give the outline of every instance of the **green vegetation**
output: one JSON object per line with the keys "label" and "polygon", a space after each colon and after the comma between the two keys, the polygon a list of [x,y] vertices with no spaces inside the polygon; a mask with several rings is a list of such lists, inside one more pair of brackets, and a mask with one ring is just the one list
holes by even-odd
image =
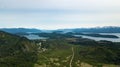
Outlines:
{"label": "green vegetation", "polygon": [[73,36],[70,34],[71,35],[67,34],[67,35],[54,32],[52,33],[34,33],[32,34],[39,35],[41,37],[48,37],[50,39],[56,39],[63,38],[61,39],[68,38],[71,37],[69,38],[73,37],[75,36]]}
{"label": "green vegetation", "polygon": [[[52,66],[57,67],[62,67],[66,66],[69,67],[69,63],[72,52],[71,51],[71,45],[68,45],[64,40],[58,39],[52,39],[45,41],[40,41],[42,42],[42,46],[41,47],[45,49],[46,49],[46,51],[40,52],[38,57],[38,61],[35,66],[35,67],[39,67],[39,66],[43,67],[47,66],[48,67],[54,67]],[[47,44],[47,48],[46,46]],[[43,47],[44,46],[46,47]]]}
{"label": "green vegetation", "polygon": [[[72,36],[68,37],[68,32],[67,34],[63,34],[59,35],[59,33],[55,33],[55,35],[52,33],[51,32],[48,36],[48,32],[47,34],[42,34],[45,36],[50,38],[43,42],[42,41],[42,46],[46,46],[47,44],[47,47],[45,47],[47,50],[39,54],[39,58],[37,63],[36,66],[37,67],[41,66],[44,67],[46,66],[51,67],[64,67],[62,66],[70,67],[70,61],[72,57],[72,49],[71,49],[73,46],[74,50],[74,57],[71,65],[73,66],[71,67],[80,67],[80,66],[82,67],[86,66],[91,67],[95,66],[96,67],[102,67],[104,66],[109,67],[111,66],[116,67],[116,65],[120,65],[119,62],[120,64],[120,57],[119,59],[120,53],[120,45],[119,45],[120,43],[115,43],[107,41],[96,41],[88,39],[82,38],[77,38]],[[64,59],[68,57],[70,59],[66,60],[68,59]],[[66,62],[62,63],[64,62],[61,61],[68,61]]]}
{"label": "green vegetation", "polygon": [[29,40],[23,37],[21,37],[7,33],[0,31],[0,67],[116,67],[120,65],[120,43],[118,42],[102,41],[96,41],[88,39],[75,37],[71,35],[71,33],[64,34],[53,32],[55,33],[33,33],[43,37],[48,37],[48,39],[38,40]]}
{"label": "green vegetation", "polygon": [[105,64],[111,64],[120,65],[120,56],[119,58],[120,54],[120,43],[115,43],[107,41],[98,41],[98,42],[93,40],[85,39],[81,40],[83,39],[75,39],[77,40],[72,40],[68,42],[77,46],[78,44],[79,46],[77,51],[76,49],[77,53],[79,51],[78,57],[79,56],[78,58],[83,62],[88,63],[95,66],[103,66]]}
{"label": "green vegetation", "polygon": [[95,37],[99,37],[110,38],[120,38],[114,35],[107,35],[95,34],[81,34],[83,35]]}
{"label": "green vegetation", "polygon": [[0,67],[33,67],[35,62],[37,61],[37,58],[36,47],[33,42],[32,44],[28,39],[14,35],[0,31]]}

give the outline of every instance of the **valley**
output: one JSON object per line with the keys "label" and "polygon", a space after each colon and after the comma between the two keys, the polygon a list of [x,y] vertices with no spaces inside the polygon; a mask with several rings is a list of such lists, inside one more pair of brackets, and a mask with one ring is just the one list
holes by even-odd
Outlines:
{"label": "valley", "polygon": [[0,67],[120,67],[120,0],[0,0]]}
{"label": "valley", "polygon": [[[66,33],[57,32],[47,33],[43,32],[39,33],[25,33],[27,34],[21,33],[17,33],[12,34],[5,32],[1,31],[0,40],[0,66],[3,67],[9,67],[7,66],[14,67],[53,67],[119,67],[120,65],[120,42],[115,42],[105,40],[101,40],[95,41],[97,40],[81,37],[77,37],[73,35],[76,35],[70,32]],[[104,34],[106,35],[105,32]],[[114,35],[113,33],[112,35]],[[111,35],[110,36],[111,38]]]}

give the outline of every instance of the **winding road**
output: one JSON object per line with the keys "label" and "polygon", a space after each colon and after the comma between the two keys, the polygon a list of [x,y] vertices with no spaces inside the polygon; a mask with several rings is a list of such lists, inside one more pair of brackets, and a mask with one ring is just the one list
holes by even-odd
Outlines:
{"label": "winding road", "polygon": [[70,65],[69,67],[72,67],[72,63],[74,58],[74,48],[72,46],[72,56],[70,62],[69,66]]}

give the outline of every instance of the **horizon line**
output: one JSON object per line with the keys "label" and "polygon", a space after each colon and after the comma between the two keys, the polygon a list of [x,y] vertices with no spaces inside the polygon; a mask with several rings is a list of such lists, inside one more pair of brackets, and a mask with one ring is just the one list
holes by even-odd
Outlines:
{"label": "horizon line", "polygon": [[10,29],[14,28],[18,29],[21,28],[28,29],[32,29],[45,30],[56,30],[69,29],[73,29],[86,28],[99,28],[112,27],[120,27],[120,26],[96,26],[94,27],[80,27],[68,28],[63,28],[51,29],[38,28],[36,28],[30,27],[32,28],[28,27],[0,27],[0,29],[9,29],[12,28]]}

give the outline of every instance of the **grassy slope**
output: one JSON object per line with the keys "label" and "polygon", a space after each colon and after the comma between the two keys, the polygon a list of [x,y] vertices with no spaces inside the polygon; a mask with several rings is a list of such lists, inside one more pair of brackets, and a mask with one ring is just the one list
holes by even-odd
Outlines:
{"label": "grassy slope", "polygon": [[[72,63],[72,67],[91,67],[95,66],[96,67],[117,67],[117,65],[108,64],[100,63],[97,62],[97,63],[92,62],[94,63],[89,62],[89,59],[84,60],[86,59],[84,58],[80,55],[80,51],[84,51],[89,49],[93,49],[93,47],[86,46],[80,45],[75,45],[67,43],[65,42],[67,41],[56,40],[52,40],[54,41],[49,41],[49,45],[51,46],[50,49],[49,49],[46,51],[42,53],[39,53],[39,57],[38,61],[35,65],[35,67],[62,67],[66,66],[64,67],[69,67],[70,60],[72,55],[72,51],[71,49],[73,46],[75,55]],[[44,43],[43,45],[45,45]]]}
{"label": "grassy slope", "polygon": [[[54,66],[54,67],[64,67],[65,66],[69,67],[69,62],[71,57],[71,58],[72,52],[71,52],[71,46],[67,44],[64,44],[65,47],[60,47],[57,45],[53,47],[54,49],[49,49],[47,51],[44,52],[39,54],[39,57],[38,58],[40,59],[38,60],[37,64],[35,65],[35,67],[40,67],[41,66],[41,67],[45,67],[45,66],[52,67]],[[59,48],[56,48],[56,46]],[[54,47],[55,47],[55,48]]]}

